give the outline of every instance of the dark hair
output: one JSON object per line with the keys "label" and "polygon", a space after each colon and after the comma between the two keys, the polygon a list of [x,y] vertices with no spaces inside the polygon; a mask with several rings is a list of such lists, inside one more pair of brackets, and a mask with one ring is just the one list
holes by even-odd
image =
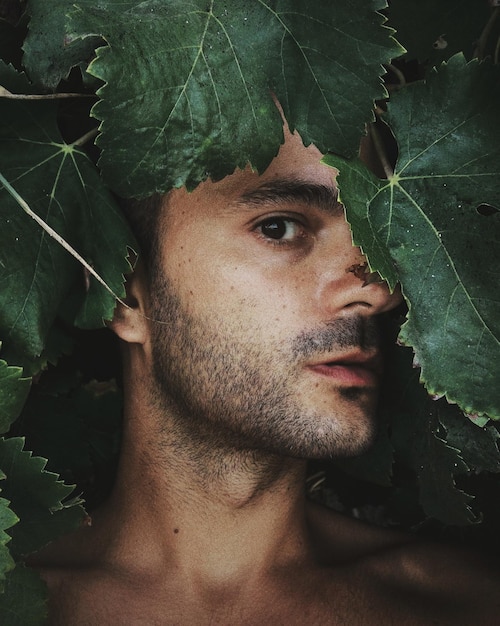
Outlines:
{"label": "dark hair", "polygon": [[149,275],[151,275],[158,251],[159,219],[160,211],[164,197],[158,193],[143,199],[131,199],[118,198],[119,204],[135,236],[140,248],[137,252],[143,260]]}

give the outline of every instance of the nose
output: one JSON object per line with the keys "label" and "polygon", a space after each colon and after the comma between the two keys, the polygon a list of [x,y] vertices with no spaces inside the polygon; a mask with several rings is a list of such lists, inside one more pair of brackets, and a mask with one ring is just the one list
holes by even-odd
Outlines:
{"label": "nose", "polygon": [[402,301],[402,297],[399,287],[391,292],[386,282],[376,273],[370,273],[366,258],[357,247],[352,245],[350,231],[343,254],[332,255],[330,250],[329,260],[324,265],[319,287],[319,297],[323,307],[327,308],[327,315],[342,315],[346,313],[354,313],[367,316],[376,315],[386,312],[398,306]]}

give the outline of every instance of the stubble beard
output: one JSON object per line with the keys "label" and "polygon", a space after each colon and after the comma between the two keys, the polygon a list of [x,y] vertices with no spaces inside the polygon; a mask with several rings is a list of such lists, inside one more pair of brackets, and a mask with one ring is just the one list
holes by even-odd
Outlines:
{"label": "stubble beard", "polygon": [[303,332],[285,345],[262,341],[266,329],[253,329],[252,337],[261,341],[250,340],[248,329],[215,316],[208,319],[194,317],[185,310],[173,288],[164,277],[154,278],[152,313],[153,323],[152,330],[153,352],[153,402],[168,419],[163,431],[188,442],[191,449],[233,452],[250,452],[308,459],[352,456],[365,450],[373,440],[375,433],[374,411],[376,390],[352,387],[337,388],[340,408],[335,408],[330,400],[327,409],[304,405],[296,391],[303,368],[299,364],[325,351],[361,347],[367,349],[378,345],[378,326],[372,319],[359,316],[336,320],[319,328]]}

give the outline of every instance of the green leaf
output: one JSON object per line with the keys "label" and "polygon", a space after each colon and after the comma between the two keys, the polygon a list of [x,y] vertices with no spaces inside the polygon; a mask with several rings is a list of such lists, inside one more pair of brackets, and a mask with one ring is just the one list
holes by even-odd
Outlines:
{"label": "green leaf", "polygon": [[500,107],[500,68],[484,63],[472,62],[468,65],[460,54],[432,73],[426,83],[416,84],[398,92],[391,101],[388,120],[398,142],[399,155],[394,176],[389,180],[378,180],[359,161],[347,162],[330,157],[326,161],[340,169],[338,183],[355,239],[367,254],[372,268],[377,270],[393,285],[399,279],[409,306],[408,319],[401,331],[400,341],[414,348],[422,379],[431,395],[445,395],[450,402],[455,402],[467,413],[485,414],[500,419],[500,389],[497,378],[500,367],[500,307],[499,288],[500,258],[497,253],[500,232],[500,127],[497,120]]}
{"label": "green leaf", "polygon": [[398,464],[410,469],[416,474],[419,488],[419,501],[426,515],[449,525],[467,525],[478,521],[469,506],[474,497],[457,488],[454,475],[469,473],[469,468],[463,459],[461,451],[448,444],[440,430],[440,426],[437,416],[437,403],[429,398],[419,383],[417,370],[408,367],[411,356],[408,350],[403,350],[393,364],[390,374],[399,397],[399,410],[395,409],[392,421],[392,440]]}
{"label": "green leaf", "polygon": [[0,612],[3,626],[44,626],[47,622],[47,592],[45,583],[41,580],[37,572],[19,564],[7,576],[4,594],[0,594]]}
{"label": "green leaf", "polygon": [[91,59],[93,51],[99,40],[95,38],[78,41],[71,44],[67,41],[65,34],[66,14],[73,5],[73,0],[30,0],[28,4],[28,11],[30,15],[29,31],[23,46],[24,53],[23,62],[25,68],[32,81],[37,85],[50,89],[55,89],[62,79],[67,78],[71,69],[82,61]]}
{"label": "green leaf", "polygon": [[474,0],[409,0],[396,0],[391,3],[389,15],[390,25],[396,29],[398,39],[406,49],[408,58],[423,61],[428,61],[434,65],[441,63],[462,50],[470,59],[476,48],[481,34],[487,24],[493,10],[487,1],[481,2]]}
{"label": "green leaf", "polygon": [[[22,416],[24,430],[28,446],[38,454],[49,459],[50,469],[63,475],[68,481],[88,484],[95,478],[95,474],[103,464],[112,462],[117,455],[122,411],[122,397],[113,381],[98,383],[94,381],[82,387],[75,382],[69,389],[55,392],[45,385],[42,378],[29,399]],[[55,381],[61,382],[61,374],[54,371],[53,376]],[[68,364],[63,362],[60,367],[68,369]]]}
{"label": "green leaf", "polygon": [[[98,144],[103,151],[99,164],[108,183],[121,196],[144,196],[186,184],[190,188],[208,176],[218,179],[249,163],[262,172],[276,153],[282,140],[282,123],[270,93],[276,93],[291,127],[299,130],[306,145],[312,142],[324,151],[332,149],[346,155],[356,154],[365,123],[373,117],[373,101],[386,95],[380,79],[383,64],[403,51],[391,37],[391,30],[381,25],[385,19],[363,0],[338,5],[333,12],[330,1],[305,4],[291,0],[236,0],[230,4],[221,1],[183,0],[137,2],[133,9],[123,10],[120,2],[109,0],[93,7],[80,1],[71,15],[70,40],[90,36],[102,36],[110,46],[99,48],[88,72],[106,83],[92,114],[102,121]],[[149,42],[155,42],[153,55]]]}
{"label": "green leaf", "polygon": [[61,482],[56,474],[45,471],[46,459],[32,456],[30,452],[23,450],[24,438],[12,438],[7,440],[0,438],[0,469],[7,475],[3,487],[3,494],[10,500],[12,509],[21,521],[12,529],[11,553],[17,558],[27,555],[39,549],[55,538],[78,527],[85,514],[78,499],[67,501],[74,488]]}
{"label": "green leaf", "polygon": [[5,433],[13,422],[18,416],[26,400],[30,387],[31,379],[22,377],[22,368],[10,366],[4,361],[0,359],[0,434]]}
{"label": "green leaf", "polygon": [[[15,525],[19,520],[18,518],[9,507],[9,501],[0,497],[0,595],[3,590],[6,574],[14,568],[15,563],[6,544],[11,540],[11,536],[4,531]],[[0,479],[4,479],[6,476],[0,473]]]}
{"label": "green leaf", "polygon": [[500,439],[500,435],[495,425],[489,424],[483,427],[478,427],[460,413],[457,407],[440,403],[438,411],[438,418],[447,433],[447,442],[452,446],[459,449],[466,463],[477,471],[484,471],[496,473],[500,473],[500,454],[498,445]]}
{"label": "green leaf", "polygon": [[[0,103],[1,129],[0,173],[28,204],[30,208],[81,254],[97,271],[116,294],[123,295],[123,274],[131,270],[127,259],[128,247],[137,248],[134,239],[110,192],[103,184],[96,169],[85,154],[74,144],[67,144],[62,139],[56,124],[57,105],[53,102],[2,99]],[[4,339],[3,356],[10,363],[28,365],[41,354],[48,334],[70,291],[79,286],[80,313],[77,322],[84,327],[98,326],[111,317],[116,299],[92,278],[87,288],[83,269],[68,253],[25,213],[8,190],[0,186],[1,227],[0,235],[0,335]]]}

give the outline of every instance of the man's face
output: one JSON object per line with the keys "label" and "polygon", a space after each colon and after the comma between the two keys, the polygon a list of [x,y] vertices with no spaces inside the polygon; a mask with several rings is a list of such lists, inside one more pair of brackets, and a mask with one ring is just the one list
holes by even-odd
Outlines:
{"label": "man's face", "polygon": [[353,244],[342,209],[337,203],[332,170],[319,163],[321,156],[315,147],[304,148],[299,137],[288,134],[280,153],[262,177],[249,170],[239,171],[218,183],[204,182],[191,194],[179,189],[170,194],[160,221],[160,250],[152,287],[150,317],[161,322],[151,324],[155,401],[200,440],[241,449],[262,449],[283,455],[314,458],[358,453],[371,441],[380,372],[376,315],[398,303],[398,296],[390,296],[385,286],[373,282],[365,286],[357,270],[365,261]]}

